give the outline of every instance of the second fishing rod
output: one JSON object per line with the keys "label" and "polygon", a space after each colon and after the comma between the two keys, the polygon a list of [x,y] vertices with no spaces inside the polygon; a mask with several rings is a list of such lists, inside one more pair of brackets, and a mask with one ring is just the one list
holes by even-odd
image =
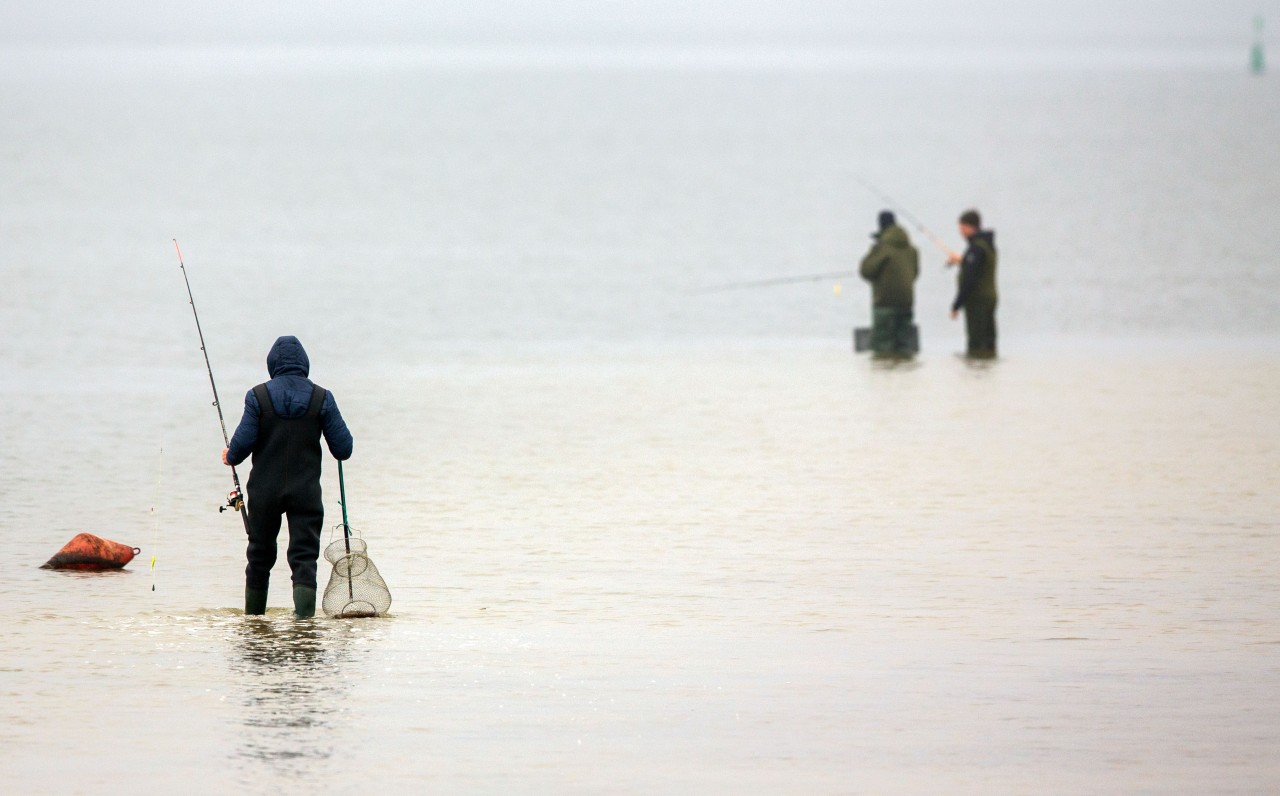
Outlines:
{"label": "second fishing rod", "polygon": [[[225,446],[229,448],[229,440],[212,370],[190,284],[178,243],[175,238],[173,241],[179,261],[196,325],[200,344],[200,349],[204,357],[214,399],[213,405],[217,411]],[[219,513],[230,509],[240,513],[247,535],[251,531],[241,485],[235,467],[231,466],[233,487],[225,504],[219,507]]]}
{"label": "second fishing rod", "polygon": [[942,238],[927,227],[913,214],[890,196],[862,177],[854,177],[858,182],[869,191],[874,194],[909,222],[937,248],[948,257],[948,266],[954,258],[959,259],[960,255],[945,242]]}
{"label": "second fishing rod", "polygon": [[[732,290],[787,285],[808,282],[823,281],[860,275],[858,270],[802,274],[727,283],[692,289],[687,292],[691,295],[700,295]],[[860,184],[883,201],[890,208],[905,219],[922,234],[947,257],[948,266],[960,260],[961,255],[952,248],[937,234],[927,227],[912,213],[886,193],[861,177],[854,177]],[[838,284],[835,291],[839,294]]]}

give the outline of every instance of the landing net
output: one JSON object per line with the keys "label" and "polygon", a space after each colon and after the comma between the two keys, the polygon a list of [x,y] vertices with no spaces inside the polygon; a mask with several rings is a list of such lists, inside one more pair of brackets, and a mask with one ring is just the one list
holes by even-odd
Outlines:
{"label": "landing net", "polygon": [[353,535],[333,541],[325,548],[325,558],[334,566],[322,599],[322,610],[327,616],[341,618],[374,617],[384,615],[389,609],[392,601],[388,587],[367,553],[367,544],[362,538]]}

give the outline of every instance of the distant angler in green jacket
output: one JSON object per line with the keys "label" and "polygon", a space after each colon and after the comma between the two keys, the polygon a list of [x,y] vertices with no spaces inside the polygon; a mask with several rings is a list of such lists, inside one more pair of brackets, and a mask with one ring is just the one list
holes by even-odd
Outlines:
{"label": "distant angler in green jacket", "polygon": [[994,241],[994,231],[982,230],[980,213],[971,209],[964,212],[959,218],[959,230],[969,243],[963,256],[949,257],[949,265],[960,265],[957,292],[951,308],[951,317],[955,320],[962,309],[965,315],[967,336],[967,356],[976,359],[988,359],[996,357],[996,341],[997,335],[995,315],[998,299],[996,283],[997,254]]}
{"label": "distant angler in green jacket", "polygon": [[877,357],[909,357],[916,351],[912,333],[913,323],[914,284],[919,274],[919,254],[891,211],[885,210],[878,215],[879,231],[872,235],[875,242],[861,262],[859,275],[872,285],[872,305],[873,323],[871,337],[871,349]]}

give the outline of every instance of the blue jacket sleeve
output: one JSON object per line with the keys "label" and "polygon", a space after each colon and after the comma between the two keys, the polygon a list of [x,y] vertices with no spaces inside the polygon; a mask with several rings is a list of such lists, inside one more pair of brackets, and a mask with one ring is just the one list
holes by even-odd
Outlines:
{"label": "blue jacket sleeve", "polygon": [[260,408],[254,392],[251,390],[246,393],[244,414],[229,443],[228,449],[228,461],[232,466],[237,465],[244,461],[252,451],[255,444],[259,428]]}
{"label": "blue jacket sleeve", "polygon": [[342,417],[332,393],[328,392],[323,403],[321,411],[322,430],[331,454],[338,460],[348,460],[353,453],[353,438]]}

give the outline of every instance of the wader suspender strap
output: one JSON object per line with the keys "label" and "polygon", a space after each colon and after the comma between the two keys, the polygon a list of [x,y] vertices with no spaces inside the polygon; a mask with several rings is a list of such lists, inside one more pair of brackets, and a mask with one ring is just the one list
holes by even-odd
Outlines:
{"label": "wader suspender strap", "polygon": [[[253,391],[258,401],[260,409],[260,416],[267,415],[276,416],[265,382],[254,387]],[[328,393],[324,388],[314,385],[310,402],[305,417],[318,417]]]}
{"label": "wader suspender strap", "polygon": [[327,392],[324,388],[314,385],[311,400],[306,417],[318,417],[326,397]]}
{"label": "wader suspender strap", "polygon": [[258,401],[260,410],[260,417],[266,415],[275,416],[275,412],[268,393],[265,382],[254,387],[253,391]]}

